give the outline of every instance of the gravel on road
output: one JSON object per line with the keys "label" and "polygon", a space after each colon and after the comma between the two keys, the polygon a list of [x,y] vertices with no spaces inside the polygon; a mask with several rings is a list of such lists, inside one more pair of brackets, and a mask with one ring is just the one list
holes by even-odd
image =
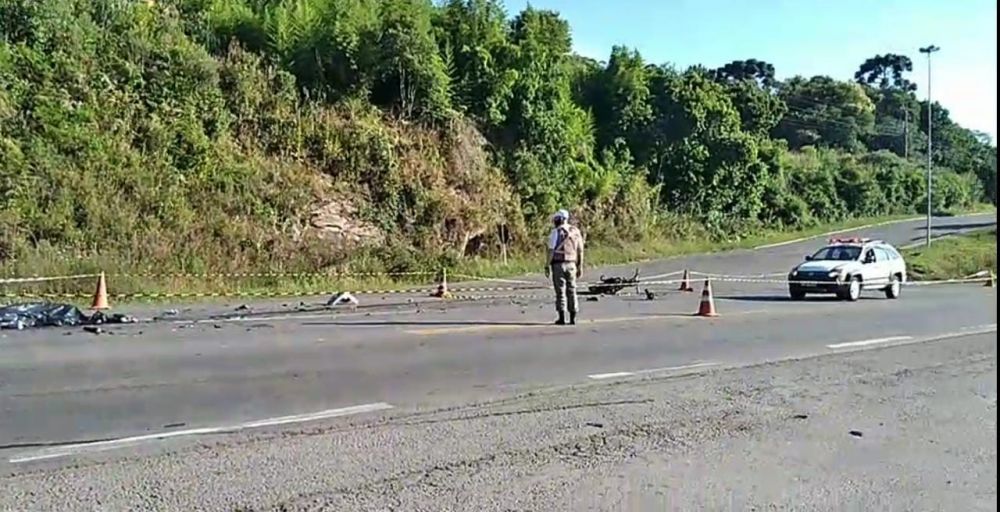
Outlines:
{"label": "gravel on road", "polygon": [[17,474],[0,479],[0,510],[246,510],[414,511],[569,510],[996,510],[996,333],[931,342],[698,373],[543,390],[490,402],[437,410],[396,412],[368,421],[330,423],[264,434],[230,436],[211,444],[99,462],[80,461],[76,466]]}

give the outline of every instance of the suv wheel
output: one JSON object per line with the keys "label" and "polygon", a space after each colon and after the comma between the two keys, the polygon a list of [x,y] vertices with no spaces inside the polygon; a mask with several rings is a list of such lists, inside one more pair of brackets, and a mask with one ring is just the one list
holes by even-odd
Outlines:
{"label": "suv wheel", "polygon": [[901,282],[898,275],[892,275],[890,278],[890,283],[885,289],[885,296],[889,299],[896,299],[900,296],[901,290]]}
{"label": "suv wheel", "polygon": [[858,300],[861,294],[862,284],[861,279],[854,275],[847,284],[846,283],[838,293],[839,298],[852,302]]}

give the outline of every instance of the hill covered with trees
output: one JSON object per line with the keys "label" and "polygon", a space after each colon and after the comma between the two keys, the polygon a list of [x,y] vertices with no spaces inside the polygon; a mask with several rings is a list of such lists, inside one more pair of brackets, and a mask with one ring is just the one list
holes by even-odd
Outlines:
{"label": "hill covered with trees", "polygon": [[[923,167],[928,109],[907,77],[913,66],[907,55],[876,55],[860,64],[853,81],[821,76],[778,79],[773,65],[757,59],[736,60],[717,69],[651,63],[636,51],[616,46],[602,63],[572,53],[571,28],[557,13],[533,9],[508,14],[495,0],[177,0],[0,0],[0,263],[67,260],[112,262],[119,267],[165,270],[314,269],[351,264],[402,270],[442,258],[496,255],[501,238],[517,251],[536,247],[552,210],[568,206],[594,241],[612,244],[652,237],[739,237],[764,228],[793,228],[855,217],[920,212],[926,200]],[[996,199],[996,149],[989,138],[956,125],[942,106],[934,104],[935,209],[950,210]]]}

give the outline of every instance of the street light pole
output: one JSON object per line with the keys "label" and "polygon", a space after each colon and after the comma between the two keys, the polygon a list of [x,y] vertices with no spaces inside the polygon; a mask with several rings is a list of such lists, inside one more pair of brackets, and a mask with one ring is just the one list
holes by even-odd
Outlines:
{"label": "street light pole", "polygon": [[919,49],[920,53],[927,53],[927,71],[928,75],[927,82],[927,167],[927,201],[926,224],[926,245],[931,246],[932,212],[932,108],[931,85],[931,57],[932,53],[939,51],[939,47],[934,45],[930,45]]}

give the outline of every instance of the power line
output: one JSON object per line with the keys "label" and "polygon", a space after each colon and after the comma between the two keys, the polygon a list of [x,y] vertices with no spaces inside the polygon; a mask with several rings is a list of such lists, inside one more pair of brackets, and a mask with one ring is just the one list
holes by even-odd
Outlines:
{"label": "power line", "polygon": [[828,128],[832,125],[839,128],[854,129],[866,133],[890,136],[899,136],[903,134],[903,130],[894,131],[879,129],[866,130],[862,127],[855,123],[827,118],[808,119],[792,116],[786,116],[780,122],[795,124],[806,127],[819,129]]}

